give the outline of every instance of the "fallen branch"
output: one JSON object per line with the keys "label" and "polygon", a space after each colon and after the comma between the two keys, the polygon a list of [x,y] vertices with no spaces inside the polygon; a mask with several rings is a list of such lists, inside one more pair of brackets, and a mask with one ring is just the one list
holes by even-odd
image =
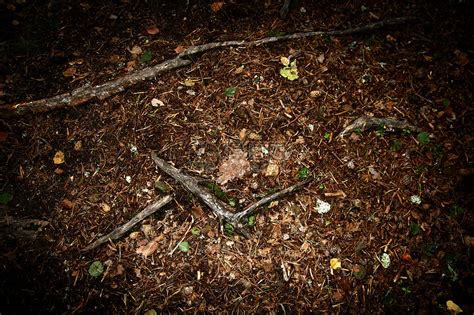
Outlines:
{"label": "fallen branch", "polygon": [[96,248],[106,242],[110,240],[114,240],[119,238],[128,231],[136,224],[155,212],[171,201],[172,197],[168,195],[149,205],[129,221],[121,226],[117,228],[110,233],[100,238],[88,246],[81,250],[81,252],[86,252]]}
{"label": "fallen branch", "polygon": [[349,134],[355,131],[362,131],[373,128],[377,128],[383,126],[387,131],[402,130],[409,130],[413,132],[417,132],[421,131],[421,129],[408,123],[409,122],[397,120],[389,118],[378,118],[374,117],[362,116],[354,121],[354,122],[345,128],[345,129],[337,136],[341,138],[345,136],[343,135]]}
{"label": "fallen branch", "polygon": [[232,224],[236,230],[245,234],[244,226],[242,223],[242,219],[255,213],[258,207],[270,202],[294,191],[300,187],[308,183],[311,179],[305,180],[273,194],[263,198],[249,206],[244,210],[237,213],[233,213],[228,206],[207,190],[198,184],[199,180],[194,177],[185,174],[162,159],[157,156],[155,152],[152,152],[151,155],[156,165],[163,171],[183,185],[188,190],[206,204],[216,216],[219,220],[222,228],[224,222]]}
{"label": "fallen branch", "polygon": [[191,61],[183,58],[210,50],[222,47],[239,46],[244,46],[248,47],[261,45],[279,41],[318,36],[345,36],[365,32],[372,31],[386,27],[406,23],[416,19],[412,17],[401,17],[369,24],[359,27],[336,31],[320,31],[304,32],[288,35],[276,37],[269,37],[253,41],[233,41],[217,42],[194,46],[189,47],[175,58],[164,62],[155,66],[139,70],[123,77],[108,82],[97,86],[83,86],[71,92],[62,94],[49,98],[15,104],[9,104],[0,106],[0,117],[18,116],[30,113],[39,113],[61,108],[77,106],[88,102],[94,99],[102,100],[123,91],[127,88],[139,82],[155,78],[162,73],[191,63]]}

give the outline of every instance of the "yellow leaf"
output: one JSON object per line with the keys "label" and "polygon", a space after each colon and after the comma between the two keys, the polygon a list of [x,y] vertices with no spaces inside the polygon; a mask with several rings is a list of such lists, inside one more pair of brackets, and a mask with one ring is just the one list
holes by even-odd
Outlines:
{"label": "yellow leaf", "polygon": [[64,153],[61,151],[57,151],[53,159],[54,164],[63,164],[64,162]]}
{"label": "yellow leaf", "polygon": [[284,57],[281,57],[281,62],[284,66],[288,66],[290,64],[290,60],[286,57],[282,56]]}
{"label": "yellow leaf", "polygon": [[186,79],[184,82],[184,85],[188,87],[193,87],[195,85],[195,81],[190,79]]}
{"label": "yellow leaf", "polygon": [[448,311],[453,312],[451,313],[457,314],[463,312],[463,310],[455,303],[451,300],[448,300],[446,303]]}
{"label": "yellow leaf", "polygon": [[339,259],[337,258],[332,258],[330,261],[330,265],[331,269],[335,270],[341,268],[341,263]]}

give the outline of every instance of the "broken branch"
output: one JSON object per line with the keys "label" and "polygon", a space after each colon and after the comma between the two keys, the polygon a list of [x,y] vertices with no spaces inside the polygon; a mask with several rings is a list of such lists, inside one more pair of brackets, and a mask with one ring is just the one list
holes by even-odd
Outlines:
{"label": "broken branch", "polygon": [[126,223],[112,231],[112,232],[100,238],[88,246],[81,250],[81,252],[86,252],[91,250],[97,247],[110,240],[114,240],[119,238],[128,231],[136,224],[155,212],[171,201],[172,197],[168,195],[149,205],[139,213]]}
{"label": "broken branch", "polygon": [[168,60],[155,66],[139,70],[123,77],[100,85],[92,86],[84,86],[70,92],[62,94],[49,98],[15,104],[9,104],[0,106],[0,117],[20,116],[29,113],[39,113],[61,108],[77,106],[88,102],[94,99],[102,100],[123,91],[128,87],[142,81],[152,79],[164,72],[172,69],[190,64],[192,61],[181,58],[221,47],[242,46],[251,47],[275,42],[308,37],[321,36],[345,36],[365,32],[372,31],[389,26],[403,24],[415,20],[415,17],[400,17],[344,30],[303,32],[277,37],[269,37],[253,41],[234,41],[216,42],[195,46],[191,46],[181,53],[174,59]]}
{"label": "broken branch", "polygon": [[389,118],[378,118],[374,117],[362,116],[354,121],[354,122],[345,128],[345,129],[337,136],[341,138],[345,135],[357,130],[362,131],[369,129],[378,127],[383,126],[389,130],[389,131],[394,130],[405,130],[407,129],[414,132],[418,132],[422,130],[421,129],[408,123],[409,122],[397,120]]}

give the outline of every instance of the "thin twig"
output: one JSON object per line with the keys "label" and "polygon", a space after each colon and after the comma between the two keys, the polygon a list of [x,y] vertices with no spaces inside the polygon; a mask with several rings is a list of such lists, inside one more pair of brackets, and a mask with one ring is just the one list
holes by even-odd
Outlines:
{"label": "thin twig", "polygon": [[155,202],[149,205],[134,217],[126,223],[112,231],[112,232],[100,238],[80,251],[83,252],[89,251],[97,247],[110,240],[114,240],[119,238],[128,231],[136,224],[155,212],[171,201],[171,195],[166,195],[166,196]]}

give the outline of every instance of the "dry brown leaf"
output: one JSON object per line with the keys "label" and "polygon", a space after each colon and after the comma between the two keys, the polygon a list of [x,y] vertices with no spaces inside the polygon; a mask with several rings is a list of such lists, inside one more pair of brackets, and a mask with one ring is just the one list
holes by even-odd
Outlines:
{"label": "dry brown leaf", "polygon": [[66,78],[67,77],[71,77],[75,75],[77,71],[78,70],[74,67],[71,67],[67,69],[63,72],[63,74]]}
{"label": "dry brown leaf", "polygon": [[146,258],[147,257],[157,251],[158,247],[158,243],[155,241],[151,241],[145,245],[139,247],[136,251],[137,254],[140,254]]}
{"label": "dry brown leaf", "polygon": [[231,155],[219,166],[219,176],[216,183],[223,185],[232,180],[236,178],[242,178],[246,173],[250,172],[250,164],[247,158],[247,154],[239,149],[235,149]]}
{"label": "dry brown leaf", "polygon": [[272,176],[277,176],[279,173],[279,166],[273,162],[270,162],[267,167],[265,171],[265,176],[269,177]]}
{"label": "dry brown leaf", "polygon": [[216,2],[211,3],[211,9],[213,12],[217,12],[219,11],[223,8],[224,2],[222,1],[214,1]]}
{"label": "dry brown leaf", "polygon": [[142,50],[140,46],[136,45],[132,47],[133,48],[129,50],[130,53],[134,55],[138,55],[142,54],[143,51]]}
{"label": "dry brown leaf", "polygon": [[109,212],[111,209],[109,205],[105,203],[101,203],[100,206],[103,212]]}
{"label": "dry brown leaf", "polygon": [[175,48],[175,52],[178,54],[179,54],[185,51],[186,49],[186,47],[181,45],[179,45]]}
{"label": "dry brown leaf", "polygon": [[74,202],[66,198],[64,199],[63,199],[61,203],[63,207],[67,208],[68,209],[73,209],[75,204]]}
{"label": "dry brown leaf", "polygon": [[82,142],[83,141],[79,140],[75,143],[74,148],[75,151],[80,151],[82,148]]}
{"label": "dry brown leaf", "polygon": [[146,32],[150,35],[155,35],[159,33],[160,31],[160,30],[156,25],[152,25],[146,28]]}

